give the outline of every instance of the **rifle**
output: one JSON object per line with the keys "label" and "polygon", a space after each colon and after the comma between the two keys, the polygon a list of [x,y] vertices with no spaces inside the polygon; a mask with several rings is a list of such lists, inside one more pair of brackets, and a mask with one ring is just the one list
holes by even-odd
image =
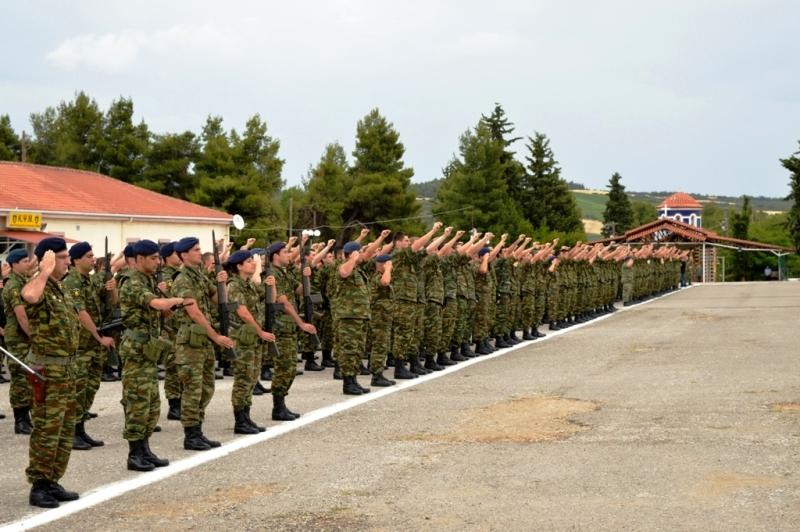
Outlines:
{"label": "rifle", "polygon": [[[238,304],[228,304],[225,284],[221,282],[217,282],[217,292],[220,323],[220,333],[224,336],[228,336],[230,321],[229,312],[234,311],[238,308]],[[218,251],[216,247],[216,241],[215,232],[212,228],[212,243],[215,271],[217,275],[222,271],[222,267]],[[224,354],[230,359],[235,359],[238,355],[234,348],[226,348]]]}
{"label": "rifle", "polygon": [[[304,318],[307,323],[313,324],[313,306],[315,302],[322,302],[320,294],[315,294],[317,301],[311,293],[310,282],[310,277],[303,276],[303,270],[307,267],[309,267],[308,254],[310,251],[310,247],[311,235],[307,238],[305,249],[301,250],[302,254],[301,271],[302,284],[303,288],[304,308]],[[320,346],[321,342],[317,334],[312,334],[316,343],[316,347]]]}
{"label": "rifle", "polygon": [[[123,322],[120,309],[114,306],[112,300],[112,293],[105,289],[104,298],[105,306],[109,313],[103,323],[97,329],[98,334],[109,332],[110,333],[123,328]],[[112,279],[113,275],[111,269],[111,255],[108,250],[108,238],[106,235],[104,245],[105,263],[104,282],[106,283]],[[114,347],[109,347],[107,361],[110,367],[120,368],[120,359]]]}
{"label": "rifle", "polygon": [[1,346],[0,347],[0,351],[10,358],[16,362],[28,373],[34,378],[42,382],[46,381],[45,377],[30,367],[10,352]]}
{"label": "rifle", "polygon": [[[156,282],[157,288],[163,281],[163,274],[162,265],[160,262],[156,272]],[[160,331],[165,331],[167,328],[165,320],[164,314],[160,312],[159,315]],[[162,292],[163,296],[167,297],[167,295]]]}
{"label": "rifle", "polygon": [[[278,313],[283,311],[283,304],[276,302],[276,297],[275,288],[265,283],[265,316],[264,331],[274,333],[275,320]],[[272,264],[269,255],[265,255],[264,274],[264,280],[266,283],[266,278],[272,276]],[[280,357],[280,353],[276,342],[270,342],[267,347],[274,349],[275,356]]]}

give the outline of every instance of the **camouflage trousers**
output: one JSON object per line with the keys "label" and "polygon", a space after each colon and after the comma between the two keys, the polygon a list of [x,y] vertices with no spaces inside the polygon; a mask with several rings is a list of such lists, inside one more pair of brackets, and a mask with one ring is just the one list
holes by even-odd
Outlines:
{"label": "camouflage trousers", "polygon": [[193,347],[186,343],[180,343],[176,344],[175,359],[179,381],[182,388],[181,399],[181,422],[183,427],[191,427],[199,425],[204,421],[205,411],[213,396],[215,385],[215,352],[210,341],[206,339],[204,347]]}
{"label": "camouflage trousers", "polygon": [[559,321],[563,319],[561,306],[560,305],[560,291],[557,281],[553,281],[548,283],[546,296],[547,304],[547,313],[550,321]]}
{"label": "camouflage trousers", "polygon": [[419,353],[423,347],[423,340],[426,309],[426,302],[418,302],[415,311],[416,322],[414,344],[416,353]]}
{"label": "camouflage trousers", "polygon": [[413,301],[395,300],[393,327],[393,341],[392,352],[397,360],[405,362],[418,353],[418,345],[416,328],[417,326],[417,302]]}
{"label": "camouflage trousers", "polygon": [[457,311],[456,323],[453,336],[453,342],[457,345],[469,341],[469,337],[468,326],[471,320],[470,304],[474,303],[462,297],[457,297],[456,301]]}
{"label": "camouflage trousers", "polygon": [[521,320],[523,329],[530,329],[536,325],[535,314],[536,316],[535,294],[527,291],[522,293],[522,318]]}
{"label": "camouflage trousers", "polygon": [[489,335],[491,323],[491,304],[487,295],[482,294],[475,306],[472,333],[474,341],[484,340]]}
{"label": "camouflage trousers", "polygon": [[511,294],[507,293],[500,293],[498,296],[498,301],[496,305],[496,311],[494,325],[494,331],[495,335],[504,335],[510,333],[515,324],[515,308],[512,302]]}
{"label": "camouflage trousers", "polygon": [[454,342],[454,335],[458,314],[458,305],[456,299],[452,298],[446,298],[442,310],[442,333],[440,339],[440,343],[437,350],[440,353],[448,351]]}
{"label": "camouflage trousers", "polygon": [[326,309],[321,312],[321,317],[318,328],[321,328],[319,335],[321,343],[321,349],[329,350],[333,349],[334,338],[333,323],[332,316],[330,310]]}
{"label": "camouflage trousers", "polygon": [[236,351],[238,355],[231,363],[234,380],[231,395],[231,403],[235,412],[252,405],[252,393],[260,375],[262,342],[260,342],[250,346],[237,345]]}
{"label": "camouflage trousers", "polygon": [[276,332],[276,345],[280,355],[273,355],[272,363],[274,367],[273,378],[271,382],[271,390],[273,395],[281,397],[288,395],[290,389],[295,378],[297,361],[297,330],[284,329]]}
{"label": "camouflage trousers", "polygon": [[[31,412],[33,430],[29,442],[29,464],[26,470],[27,480],[32,483],[41,480],[56,482],[63,477],[69,461],[75,428],[77,403],[76,398],[74,369],[70,364],[65,366],[48,364],[43,367],[46,380],[46,395],[44,401],[40,403],[34,402]],[[43,368],[37,366],[33,369]]]}
{"label": "camouflage trousers", "polygon": [[84,350],[79,349],[76,356],[74,365],[77,400],[76,420],[79,422],[85,419],[94,401],[95,396],[100,386],[102,370],[107,358],[107,353],[104,347],[98,345],[98,347]]}
{"label": "camouflage trousers", "polygon": [[369,323],[368,343],[370,348],[370,358],[369,369],[372,374],[381,373],[384,369],[388,354],[391,349],[391,338],[392,332],[393,316],[391,312],[376,311],[372,310],[372,318]]}
{"label": "camouflage trousers", "polygon": [[[9,399],[12,409],[30,407],[32,401],[30,384],[27,379],[27,374],[18,363],[8,357],[7,363],[11,379],[9,393]],[[24,357],[27,356],[27,347],[21,347],[14,350],[12,345],[8,349],[14,354],[24,361]]]}
{"label": "camouflage trousers", "polygon": [[142,352],[142,344],[128,339],[123,339],[120,349],[120,353],[125,353],[125,364],[122,375],[122,390],[125,419],[123,438],[129,441],[139,441],[150,437],[157,424],[160,413],[160,400],[158,378],[158,369],[156,363],[146,360]]}
{"label": "camouflage trousers", "polygon": [[429,301],[425,308],[425,313],[423,322],[422,343],[422,348],[426,353],[435,354],[437,353],[441,343],[442,333],[443,327],[442,322],[443,306],[437,302],[433,301]]}
{"label": "camouflage trousers", "polygon": [[[302,332],[299,335],[299,350],[304,353],[307,352],[315,352],[321,348],[317,343],[316,338],[312,335]],[[318,327],[318,332],[317,336],[320,340],[320,344],[322,341],[322,327],[321,325],[323,317],[323,313],[319,309],[319,305],[314,307],[312,318],[313,324]]]}
{"label": "camouflage trousers", "polygon": [[621,278],[622,294],[622,299],[623,303],[628,303],[632,301],[634,295],[633,274],[633,269],[623,266]]}
{"label": "camouflage trousers", "polygon": [[165,333],[163,337],[173,343],[173,349],[165,356],[164,363],[165,372],[164,379],[164,394],[167,399],[177,399],[181,397],[181,387],[180,380],[178,376],[177,367],[175,363],[175,335]]}
{"label": "camouflage trousers", "polygon": [[363,319],[354,319],[347,318],[334,321],[334,349],[337,355],[337,360],[343,376],[349,377],[358,375],[361,359],[364,355],[368,330],[369,320]]}

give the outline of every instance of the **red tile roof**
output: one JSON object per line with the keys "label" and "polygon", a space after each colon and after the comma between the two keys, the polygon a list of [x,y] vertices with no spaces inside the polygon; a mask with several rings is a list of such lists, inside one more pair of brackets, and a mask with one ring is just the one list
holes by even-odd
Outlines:
{"label": "red tile roof", "polygon": [[227,213],[147,190],[95,172],[15,162],[0,162],[0,210],[24,210],[95,215],[109,215],[154,218],[219,220],[228,223],[232,218]]}
{"label": "red tile roof", "polygon": [[690,195],[682,192],[677,192],[664,200],[657,208],[662,209],[666,208],[673,209],[702,209],[702,205]]}

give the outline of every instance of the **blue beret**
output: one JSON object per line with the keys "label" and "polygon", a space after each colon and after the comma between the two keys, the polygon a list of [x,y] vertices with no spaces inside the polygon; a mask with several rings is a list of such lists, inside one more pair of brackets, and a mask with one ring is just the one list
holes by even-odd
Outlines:
{"label": "blue beret", "polygon": [[165,244],[160,248],[159,252],[161,257],[165,259],[170,256],[175,252],[174,248],[175,244],[173,241],[169,243]]}
{"label": "blue beret", "polygon": [[159,253],[159,248],[158,244],[150,240],[145,240],[137,241],[133,246],[133,251],[136,256],[147,256]]}
{"label": "blue beret", "polygon": [[479,250],[478,255],[480,257],[482,257],[488,253],[491,252],[491,248],[487,246],[488,247],[484,247]]}
{"label": "blue beret", "polygon": [[127,244],[123,250],[123,254],[125,258],[131,258],[135,257],[134,246],[134,244]]}
{"label": "blue beret", "polygon": [[355,251],[359,251],[361,248],[361,244],[358,244],[360,243],[354,241],[350,241],[345,244],[343,248],[344,253],[351,253]]}
{"label": "blue beret", "polygon": [[378,263],[384,263],[392,260],[392,255],[390,254],[382,254],[377,256],[374,260]]}
{"label": "blue beret", "polygon": [[271,261],[273,255],[277,253],[286,246],[286,243],[282,241],[278,241],[273,243],[266,250],[269,257]]}
{"label": "blue beret", "polygon": [[226,263],[230,265],[235,265],[240,264],[252,257],[252,253],[247,250],[239,250],[232,254],[228,259]]}
{"label": "blue beret", "polygon": [[57,237],[49,237],[40,241],[37,245],[34,252],[37,258],[41,260],[46,251],[53,251],[55,254],[66,250],[67,246],[66,242],[63,238]]}
{"label": "blue beret", "polygon": [[69,255],[71,259],[80,259],[90,251],[92,250],[91,245],[87,242],[80,242],[72,246],[69,251]]}
{"label": "blue beret", "polygon": [[22,260],[23,259],[28,257],[28,250],[19,248],[13,250],[7,255],[6,260],[9,265],[12,265]]}
{"label": "blue beret", "polygon": [[186,252],[192,249],[195,245],[199,244],[199,240],[195,237],[184,237],[174,244],[174,251],[178,253]]}

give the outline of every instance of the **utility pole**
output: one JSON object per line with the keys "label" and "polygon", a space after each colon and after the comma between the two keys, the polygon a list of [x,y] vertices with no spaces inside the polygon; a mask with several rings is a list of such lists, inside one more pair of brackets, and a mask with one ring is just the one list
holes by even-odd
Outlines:
{"label": "utility pole", "polygon": [[21,162],[25,163],[26,161],[27,163],[27,139],[25,131],[23,130],[21,134]]}
{"label": "utility pole", "polygon": [[293,227],[293,199],[291,196],[289,199],[289,228],[288,235],[289,239],[292,235]]}

